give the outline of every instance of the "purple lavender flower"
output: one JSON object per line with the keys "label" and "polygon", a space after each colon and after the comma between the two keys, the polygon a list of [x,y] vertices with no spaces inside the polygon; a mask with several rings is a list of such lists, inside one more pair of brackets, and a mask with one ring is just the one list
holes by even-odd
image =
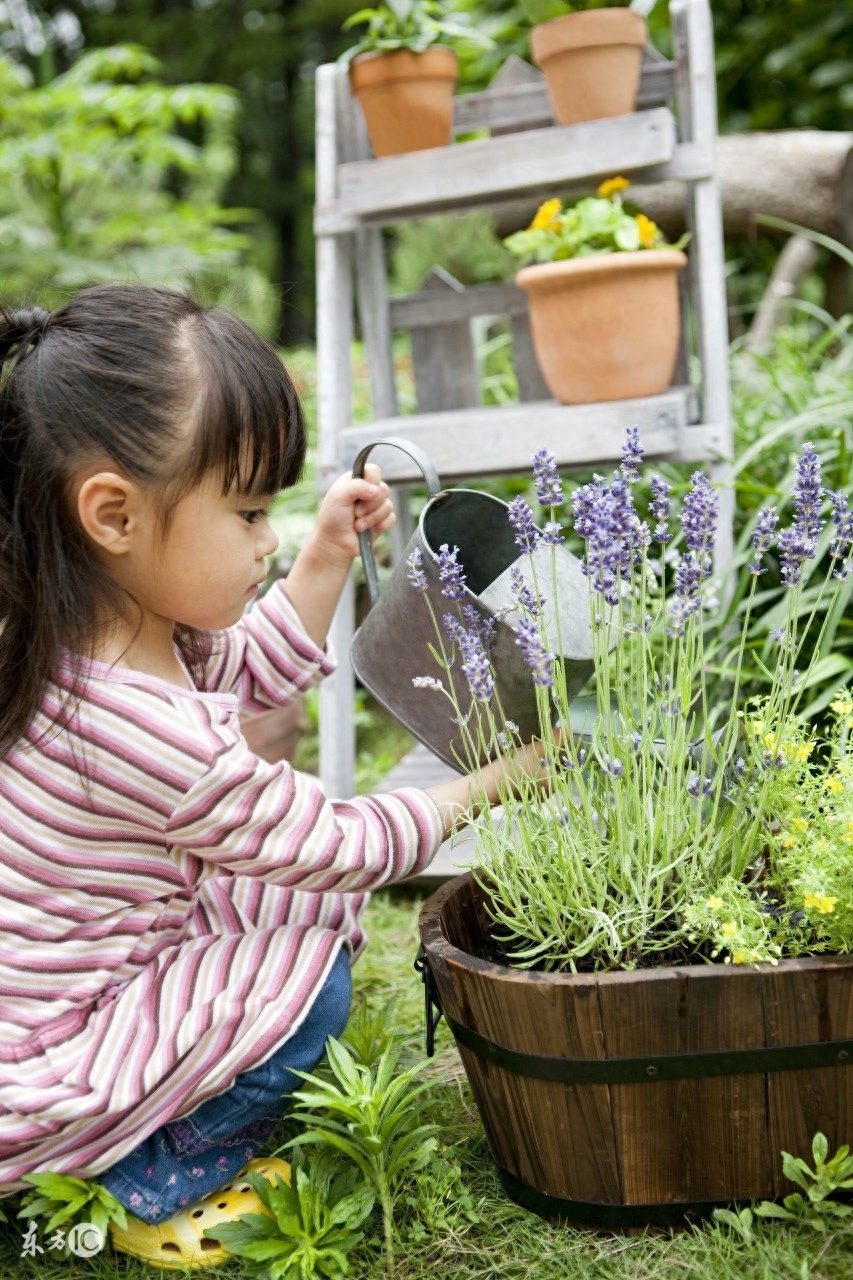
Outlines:
{"label": "purple lavender flower", "polygon": [[832,491],[826,490],[826,494],[832,506],[832,515],[835,531],[829,550],[830,557],[838,562],[833,569],[833,576],[840,580],[846,579],[851,568],[851,550],[853,550],[853,512],[850,508],[848,498],[843,491]]}
{"label": "purple lavender flower", "polygon": [[487,649],[493,644],[495,637],[495,624],[493,618],[480,612],[470,602],[462,605],[462,614],[469,628],[477,633]]}
{"label": "purple lavender flower", "polygon": [[696,798],[699,796],[700,786],[700,780],[698,776],[694,774],[688,779],[687,788],[688,793],[691,797]]}
{"label": "purple lavender flower", "polygon": [[821,474],[820,460],[811,443],[807,441],[795,465],[796,476],[792,489],[794,516],[793,524],[781,532],[778,541],[783,583],[791,587],[797,587],[802,581],[805,561],[815,557],[818,536],[823,524],[820,514],[823,492],[820,482]]}
{"label": "purple lavender flower", "polygon": [[425,592],[428,586],[426,576],[423,567],[423,558],[420,549],[415,548],[407,559],[406,563],[407,567],[407,578],[411,585],[419,592]]}
{"label": "purple lavender flower", "polygon": [[824,523],[821,517],[821,509],[824,492],[821,485],[821,461],[811,442],[805,442],[802,453],[795,464],[796,476],[792,490],[796,521],[800,526],[804,535],[815,541]]}
{"label": "purple lavender flower", "polygon": [[696,555],[692,552],[687,552],[680,560],[675,577],[675,595],[670,608],[670,621],[667,631],[668,636],[675,637],[682,635],[688,619],[700,609],[699,587],[704,574]]}
{"label": "purple lavender flower", "polygon": [[560,507],[564,503],[565,498],[557,471],[555,457],[547,450],[543,449],[536,452],[533,457],[533,468],[536,485],[537,500],[543,508]]}
{"label": "purple lavender flower", "polygon": [[574,492],[572,497],[574,529],[578,536],[583,539],[589,539],[593,528],[593,511],[604,487],[603,477],[596,475],[591,483],[578,487]]}
{"label": "purple lavender flower", "polygon": [[547,522],[544,527],[541,536],[541,541],[543,545],[554,546],[560,545],[564,540],[561,526],[555,522]]}
{"label": "purple lavender flower", "polygon": [[611,758],[610,756],[605,754],[602,763],[602,772],[617,779],[624,774],[624,766],[621,760],[615,757]]}
{"label": "purple lavender flower", "polygon": [[656,524],[653,535],[654,540],[663,546],[671,539],[672,535],[669,531],[668,524],[671,513],[670,485],[658,475],[652,475],[651,482],[652,501],[650,505],[650,513]]}
{"label": "purple lavender flower", "polygon": [[642,530],[636,514],[628,485],[624,479],[618,477],[608,486],[599,482],[592,492],[588,510],[584,512],[585,525],[588,529],[586,562],[582,566],[582,570],[591,580],[593,589],[601,593],[608,604],[617,606],[620,596],[620,583],[628,579],[642,544]]}
{"label": "purple lavender flower", "polygon": [[465,629],[456,616],[451,613],[445,613],[442,620],[445,632],[452,643],[460,644],[465,633]]}
{"label": "purple lavender flower", "polygon": [[541,608],[545,602],[545,598],[537,595],[526,583],[519,565],[513,565],[510,571],[511,589],[520,606],[526,610],[533,618],[538,617],[541,613]]}
{"label": "purple lavender flower", "polygon": [[742,777],[746,770],[746,763],[743,757],[738,757],[735,763],[735,771],[738,776]]}
{"label": "purple lavender flower", "polygon": [[523,553],[530,554],[534,551],[539,540],[539,534],[533,522],[532,511],[528,504],[523,498],[519,497],[510,502],[508,506],[508,517],[515,534],[515,540],[517,545]]}
{"label": "purple lavender flower", "polygon": [[638,478],[638,468],[642,465],[644,453],[639,440],[639,430],[635,425],[626,430],[626,441],[622,448],[621,455],[621,470],[623,478],[630,483],[635,482]]}
{"label": "purple lavender flower", "polygon": [[761,559],[770,547],[778,521],[778,514],[775,507],[764,507],[761,511],[752,536],[753,547],[756,553],[753,561],[747,566],[751,574],[758,575],[766,571],[761,564]]}
{"label": "purple lavender flower", "polygon": [[546,650],[535,624],[530,619],[522,619],[514,629],[517,645],[522,651],[524,662],[531,668],[533,682],[542,687],[551,687],[553,683],[552,665],[555,655]]}
{"label": "purple lavender flower", "polygon": [[465,599],[465,579],[462,567],[457,561],[459,549],[456,545],[451,552],[446,542],[439,547],[439,579],[443,583],[442,594],[448,599],[454,601]]}
{"label": "purple lavender flower", "polygon": [[460,645],[462,656],[462,670],[466,677],[473,696],[482,701],[489,701],[494,690],[494,680],[486,653],[479,635],[475,632],[462,630]]}
{"label": "purple lavender flower", "polygon": [[703,576],[710,574],[710,552],[715,538],[718,507],[718,499],[706,475],[698,470],[691,477],[691,489],[685,498],[681,516],[681,521],[687,550],[695,554]]}

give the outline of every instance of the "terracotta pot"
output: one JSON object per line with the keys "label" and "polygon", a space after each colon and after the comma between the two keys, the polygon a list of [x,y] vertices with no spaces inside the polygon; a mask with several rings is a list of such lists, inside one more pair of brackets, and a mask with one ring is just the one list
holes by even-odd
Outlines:
{"label": "terracotta pot", "polygon": [[379,157],[443,146],[450,142],[452,131],[453,95],[458,73],[458,62],[455,52],[442,46],[432,46],[420,54],[401,49],[390,53],[372,52],[356,57],[350,67],[351,90],[361,104],[374,154]]}
{"label": "terracotta pot", "polygon": [[553,396],[562,403],[571,404],[616,400],[660,394],[670,385],[676,362],[680,330],[680,312],[676,272],[686,264],[686,256],[676,249],[653,249],[598,255],[530,266],[517,273],[516,283],[528,292],[532,335],[542,374]]}
{"label": "terracotta pot", "polygon": [[530,44],[533,61],[543,71],[556,120],[561,124],[574,124],[582,121],[627,114],[634,111],[640,78],[643,49],[646,42],[646,21],[639,13],[626,8],[609,8],[575,13],[556,18],[533,28],[530,33]]}
{"label": "terracotta pot", "polygon": [[581,974],[526,971],[479,958],[491,925],[484,893],[469,873],[447,883],[422,906],[420,932],[429,978],[457,1044],[501,1180],[511,1197],[539,1213],[601,1228],[667,1226],[710,1214],[715,1205],[783,1196],[794,1188],[782,1174],[782,1150],[811,1161],[811,1137],[819,1130],[827,1136],[830,1152],[849,1139],[853,1082],[853,959],[848,955],[785,960],[759,968],[705,964]]}

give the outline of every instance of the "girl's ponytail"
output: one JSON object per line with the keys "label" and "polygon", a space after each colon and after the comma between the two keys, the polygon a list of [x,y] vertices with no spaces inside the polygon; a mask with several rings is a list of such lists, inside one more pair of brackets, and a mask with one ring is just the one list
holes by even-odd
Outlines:
{"label": "girl's ponytail", "polygon": [[38,306],[27,310],[10,311],[0,308],[0,366],[13,354],[23,355],[45,336],[52,318],[51,313]]}

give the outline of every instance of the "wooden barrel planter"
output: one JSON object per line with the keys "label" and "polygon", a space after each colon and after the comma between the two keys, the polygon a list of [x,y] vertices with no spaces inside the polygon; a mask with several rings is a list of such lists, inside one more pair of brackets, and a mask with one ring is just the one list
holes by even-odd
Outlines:
{"label": "wooden barrel planter", "polygon": [[420,918],[425,980],[432,985],[457,1044],[503,1185],[513,1199],[540,1214],[600,1228],[668,1226],[708,1215],[714,1207],[789,1194],[794,1188],[781,1174],[782,1149],[810,1160],[813,1133],[823,1131],[831,1152],[853,1135],[853,1012],[853,957],[818,957],[753,968],[703,964],[579,975],[530,972],[479,959],[474,953],[490,927],[481,890],[470,873],[448,882],[425,902]]}

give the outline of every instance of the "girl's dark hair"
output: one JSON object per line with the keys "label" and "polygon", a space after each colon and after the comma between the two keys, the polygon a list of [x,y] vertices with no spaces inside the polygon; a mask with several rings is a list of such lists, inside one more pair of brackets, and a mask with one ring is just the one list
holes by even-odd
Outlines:
{"label": "girl's dark hair", "polygon": [[[54,675],[61,647],[89,656],[105,609],[120,609],[116,585],[91,554],[68,496],[70,480],[81,468],[105,455],[131,478],[162,493],[164,525],[173,506],[213,468],[222,468],[225,493],[236,483],[245,492],[266,496],[298,482],[307,449],[303,417],[295,387],[273,348],[234,315],[220,308],[205,309],[183,293],[141,285],[106,285],[85,289],[55,312],[0,310],[0,760],[21,737],[37,711],[46,682]],[[205,637],[180,627],[175,638],[196,676],[204,654]]]}

